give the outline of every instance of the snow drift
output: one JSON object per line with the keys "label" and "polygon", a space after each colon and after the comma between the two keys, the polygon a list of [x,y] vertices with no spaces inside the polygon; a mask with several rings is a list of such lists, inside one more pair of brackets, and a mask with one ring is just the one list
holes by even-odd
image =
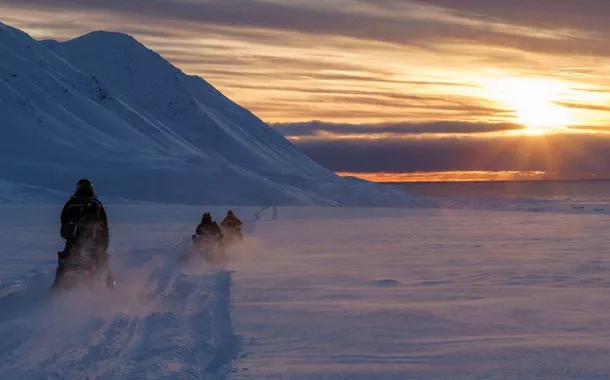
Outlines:
{"label": "snow drift", "polygon": [[71,190],[78,177],[90,177],[104,196],[147,201],[200,204],[312,204],[345,205],[397,204],[407,200],[402,191],[368,183],[345,180],[315,163],[282,136],[251,113],[230,100],[201,78],[187,75],[128,35],[108,32],[94,32],[67,42],[37,41],[23,32],[0,23],[0,156],[0,178],[9,183],[66,191]]}

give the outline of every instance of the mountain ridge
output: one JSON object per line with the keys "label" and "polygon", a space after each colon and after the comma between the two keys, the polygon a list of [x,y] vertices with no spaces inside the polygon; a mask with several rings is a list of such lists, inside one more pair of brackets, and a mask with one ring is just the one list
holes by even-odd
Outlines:
{"label": "mountain ridge", "polygon": [[5,139],[0,144],[0,157],[10,160],[0,163],[0,179],[57,190],[70,190],[76,177],[91,177],[108,196],[173,203],[266,205],[273,204],[379,205],[404,203],[408,197],[400,191],[373,184],[355,183],[341,178],[314,162],[280,134],[249,111],[235,103],[202,78],[184,73],[160,55],[125,33],[95,31],[65,42],[51,40],[37,41],[25,33],[0,23],[0,52],[5,58],[0,64],[0,122]]}

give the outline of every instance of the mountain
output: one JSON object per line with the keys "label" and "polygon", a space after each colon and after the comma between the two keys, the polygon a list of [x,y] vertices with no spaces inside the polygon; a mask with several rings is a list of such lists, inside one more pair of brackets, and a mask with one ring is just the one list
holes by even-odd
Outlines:
{"label": "mountain", "polygon": [[407,197],[402,192],[379,185],[343,179],[312,161],[281,135],[251,113],[233,102],[200,77],[187,75],[128,35],[108,32],[94,32],[67,42],[37,41],[25,33],[0,23],[0,179],[30,188],[70,191],[79,177],[91,178],[101,194],[109,197],[172,203],[240,205],[273,204],[379,205],[404,203]]}

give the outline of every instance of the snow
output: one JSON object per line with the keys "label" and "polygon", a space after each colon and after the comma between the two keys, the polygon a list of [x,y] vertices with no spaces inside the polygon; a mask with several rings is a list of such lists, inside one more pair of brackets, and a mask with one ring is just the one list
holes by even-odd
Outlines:
{"label": "snow", "polygon": [[337,217],[328,219],[302,219],[269,224],[258,230],[268,249],[247,261],[235,264],[234,310],[233,317],[237,331],[248,337],[247,357],[235,365],[249,370],[240,372],[233,378],[408,379],[537,379],[606,378],[609,368],[608,307],[605,303],[610,265],[607,243],[603,237],[610,221],[608,216],[510,212],[433,210],[391,211],[370,214],[360,209],[367,217],[346,219],[337,210]]}
{"label": "snow", "polygon": [[368,183],[345,180],[316,164],[280,134],[248,111],[234,103],[201,78],[187,75],[128,35],[108,32],[94,32],[67,42],[37,41],[19,30],[0,24],[0,179],[50,190],[69,191],[80,177],[89,177],[105,196],[136,200],[186,204],[293,205],[406,205],[411,198],[401,191]]}
{"label": "snow", "polygon": [[[61,247],[56,220],[61,205],[0,204],[0,238],[0,378],[90,378],[339,379],[605,379],[610,368],[610,347],[607,296],[610,262],[605,233],[610,225],[609,214],[480,210],[352,208],[277,208],[277,220],[272,220],[273,210],[266,210],[242,246],[230,248],[231,261],[225,266],[211,267],[204,264],[182,269],[175,262],[184,238],[189,236],[204,208],[218,217],[227,210],[221,207],[110,204],[111,260],[120,289],[119,293],[93,295],[83,292],[50,299],[45,292],[54,271],[54,252]],[[238,206],[235,213],[248,221],[260,209]]]}
{"label": "snow", "polygon": [[[228,372],[237,347],[232,328],[229,304],[232,279],[230,272],[221,268],[213,270],[199,266],[185,269],[176,266],[177,245],[175,241],[166,241],[172,238],[172,228],[162,228],[161,224],[142,221],[133,228],[134,212],[143,207],[159,213],[149,206],[123,206],[127,213],[114,212],[112,258],[117,278],[121,278],[121,291],[116,293],[93,293],[85,291],[54,297],[46,293],[53,274],[54,252],[61,248],[53,216],[58,206],[1,205],[2,213],[8,217],[0,220],[0,240],[5,248],[2,253],[3,262],[0,266],[0,333],[0,379],[68,378],[72,379],[91,378],[220,378]],[[138,217],[150,215],[144,210]],[[152,234],[158,229],[165,233]],[[187,231],[181,228],[179,236]],[[32,239],[33,230],[37,238]],[[164,217],[171,218],[171,212]]]}

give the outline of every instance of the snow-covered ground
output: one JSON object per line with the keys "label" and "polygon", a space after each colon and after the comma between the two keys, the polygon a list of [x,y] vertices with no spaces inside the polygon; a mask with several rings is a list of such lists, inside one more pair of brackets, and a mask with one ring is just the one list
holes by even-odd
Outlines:
{"label": "snow-covered ground", "polygon": [[[548,212],[307,208],[280,208],[274,222],[268,210],[241,247],[231,250],[232,261],[224,267],[197,266],[185,269],[174,264],[181,240],[193,230],[202,208],[147,205],[108,205],[112,232],[112,261],[121,290],[94,299],[86,292],[51,299],[46,293],[54,267],[54,252],[62,246],[57,234],[57,206],[0,204],[0,245],[0,379],[88,378],[331,379],[607,379],[610,372],[610,323],[607,290],[610,285],[610,252],[606,238],[610,223],[610,215]],[[237,214],[248,217],[257,209],[237,208]],[[210,209],[218,217],[222,208]]]}

